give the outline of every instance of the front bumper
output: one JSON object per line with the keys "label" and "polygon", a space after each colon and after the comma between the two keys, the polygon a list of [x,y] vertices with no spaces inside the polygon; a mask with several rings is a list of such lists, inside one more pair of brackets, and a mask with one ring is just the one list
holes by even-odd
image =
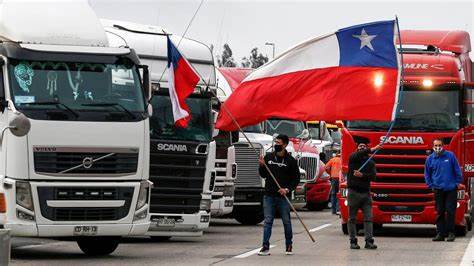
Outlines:
{"label": "front bumper", "polygon": [[[436,211],[434,205],[415,205],[418,206],[423,206],[423,210],[418,212],[390,211],[390,212],[381,210],[381,207],[386,206],[402,206],[400,205],[390,205],[373,202],[372,208],[373,216],[373,222],[379,224],[395,223],[416,224],[436,224]],[[455,225],[466,225],[465,216],[468,204],[468,200],[458,200],[457,205],[455,219]],[[339,198],[339,203],[341,214],[342,223],[347,223],[349,218],[347,202],[346,198]],[[392,221],[392,215],[410,215],[411,221],[404,222],[396,221]],[[357,217],[357,223],[363,223],[363,216],[361,211],[359,211]]]}
{"label": "front bumper", "polygon": [[[141,235],[146,233],[150,224],[148,211],[149,205],[147,204],[138,211],[134,210],[137,203],[140,181],[120,182],[42,182],[30,181],[32,199],[34,210],[32,211],[16,204],[16,179],[4,178],[4,191],[7,203],[7,213],[1,221],[5,228],[11,229],[12,236],[41,237],[70,237],[79,236],[75,231],[76,227],[92,226],[97,229],[94,235],[101,236],[118,236]],[[50,192],[51,199],[41,194],[37,191],[51,191],[68,190],[85,194],[91,191],[118,191],[123,188],[132,193],[126,198],[117,198],[113,200],[87,200],[80,197],[72,199],[67,196],[63,198],[54,198],[59,194]],[[106,209],[110,212],[120,208],[121,213],[117,219],[107,219],[99,209]],[[18,212],[30,215],[31,219],[19,218]],[[135,215],[142,212],[146,215],[134,220]]]}
{"label": "front bumper", "polygon": [[330,182],[328,180],[328,182],[306,183],[306,202],[315,204],[318,203],[323,203],[329,201],[331,186]]}
{"label": "front bumper", "polygon": [[[145,234],[152,236],[200,236],[203,234],[203,230],[209,227],[210,214],[205,211],[199,211],[198,213],[192,214],[177,214],[155,213],[151,214],[151,223],[147,233]],[[158,219],[164,219],[171,219],[175,221],[173,225],[158,225]]]}
{"label": "front bumper", "polygon": [[226,215],[231,213],[233,209],[234,199],[233,197],[224,197],[217,199],[213,199],[211,203],[211,216],[214,217],[218,217]]}

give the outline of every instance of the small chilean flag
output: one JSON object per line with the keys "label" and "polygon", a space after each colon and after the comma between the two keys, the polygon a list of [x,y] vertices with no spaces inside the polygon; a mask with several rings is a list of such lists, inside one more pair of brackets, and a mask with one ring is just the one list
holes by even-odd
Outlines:
{"label": "small chilean flag", "polygon": [[168,64],[168,77],[169,93],[173,109],[173,115],[176,127],[186,127],[191,118],[189,108],[185,102],[186,98],[191,94],[192,94],[200,78],[190,64],[168,37],[167,40]]}
{"label": "small chilean flag", "polygon": [[247,76],[223,105],[233,117],[226,112],[220,112],[216,128],[229,131],[237,129],[234,118],[242,127],[255,124],[272,117],[305,121],[318,120],[334,121],[339,120],[372,120],[389,121],[395,118],[395,114],[400,76],[399,55],[396,48],[397,24],[394,20],[364,24],[341,29],[334,33],[311,39],[292,48]]}

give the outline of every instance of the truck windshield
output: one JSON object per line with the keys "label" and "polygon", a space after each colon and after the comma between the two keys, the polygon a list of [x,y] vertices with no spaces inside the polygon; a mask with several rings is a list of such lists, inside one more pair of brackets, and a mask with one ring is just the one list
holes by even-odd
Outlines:
{"label": "truck windshield", "polygon": [[291,138],[295,138],[302,133],[302,132],[305,128],[303,121],[281,120],[272,119],[266,121],[266,133],[270,135],[279,134],[284,134]]}
{"label": "truck windshield", "polygon": [[260,124],[255,124],[257,125],[253,125],[245,127],[243,129],[244,132],[253,133],[263,133],[262,125]]}
{"label": "truck windshield", "polygon": [[21,110],[25,115],[33,119],[52,120],[106,121],[138,121],[145,119],[145,102],[138,72],[135,65],[127,59],[120,60],[115,64],[58,62],[46,61],[28,61],[11,59],[9,65],[9,75],[12,95],[12,99],[17,109]]}
{"label": "truck windshield", "polygon": [[[454,131],[459,129],[460,125],[459,96],[459,91],[405,91],[399,109],[394,127],[395,130],[424,131]],[[347,128],[352,129],[387,130],[391,122],[367,121],[347,121]]]}
{"label": "truck windshield", "polygon": [[211,112],[211,100],[208,98],[195,98],[191,97],[186,99],[186,103],[190,109],[191,115],[191,119],[188,124],[187,128],[176,127],[174,122],[171,101],[169,95],[155,95],[152,99],[151,103],[153,107],[153,115],[150,119],[150,126],[151,138],[155,139],[178,140],[193,141],[208,142],[212,139]]}

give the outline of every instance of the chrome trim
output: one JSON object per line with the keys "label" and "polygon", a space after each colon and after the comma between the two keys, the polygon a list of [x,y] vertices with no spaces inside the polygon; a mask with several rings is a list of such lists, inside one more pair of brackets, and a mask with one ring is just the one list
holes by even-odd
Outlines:
{"label": "chrome trim", "polygon": [[92,159],[92,157],[86,157],[84,158],[82,163],[80,164],[65,170],[64,170],[58,173],[60,174],[63,174],[76,169],[83,167],[87,169],[91,167],[92,167],[93,163],[109,157],[115,155],[115,153],[110,153],[108,154],[95,159]]}
{"label": "chrome trim", "polygon": [[102,207],[123,207],[125,204],[125,200],[48,200],[47,202],[47,206],[52,207],[58,208],[62,208],[66,207],[69,208],[73,207],[74,208],[78,207],[82,208],[95,207],[99,206]]}

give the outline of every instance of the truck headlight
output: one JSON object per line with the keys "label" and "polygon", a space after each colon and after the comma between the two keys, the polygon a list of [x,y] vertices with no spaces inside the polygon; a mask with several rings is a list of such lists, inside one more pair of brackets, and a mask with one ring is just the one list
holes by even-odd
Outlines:
{"label": "truck headlight", "polygon": [[140,183],[140,187],[137,202],[136,206],[136,210],[139,210],[146,205],[148,201],[149,195],[150,182],[148,181],[143,181]]}
{"label": "truck headlight", "polygon": [[30,182],[21,181],[17,181],[16,184],[16,203],[21,206],[31,211],[34,211],[34,208],[32,198],[31,187],[29,183]]}
{"label": "truck headlight", "polygon": [[465,199],[465,190],[458,190],[457,193],[457,199],[460,200]]}
{"label": "truck headlight", "polygon": [[211,200],[209,199],[201,199],[200,204],[200,210],[209,211],[210,211],[211,204]]}

